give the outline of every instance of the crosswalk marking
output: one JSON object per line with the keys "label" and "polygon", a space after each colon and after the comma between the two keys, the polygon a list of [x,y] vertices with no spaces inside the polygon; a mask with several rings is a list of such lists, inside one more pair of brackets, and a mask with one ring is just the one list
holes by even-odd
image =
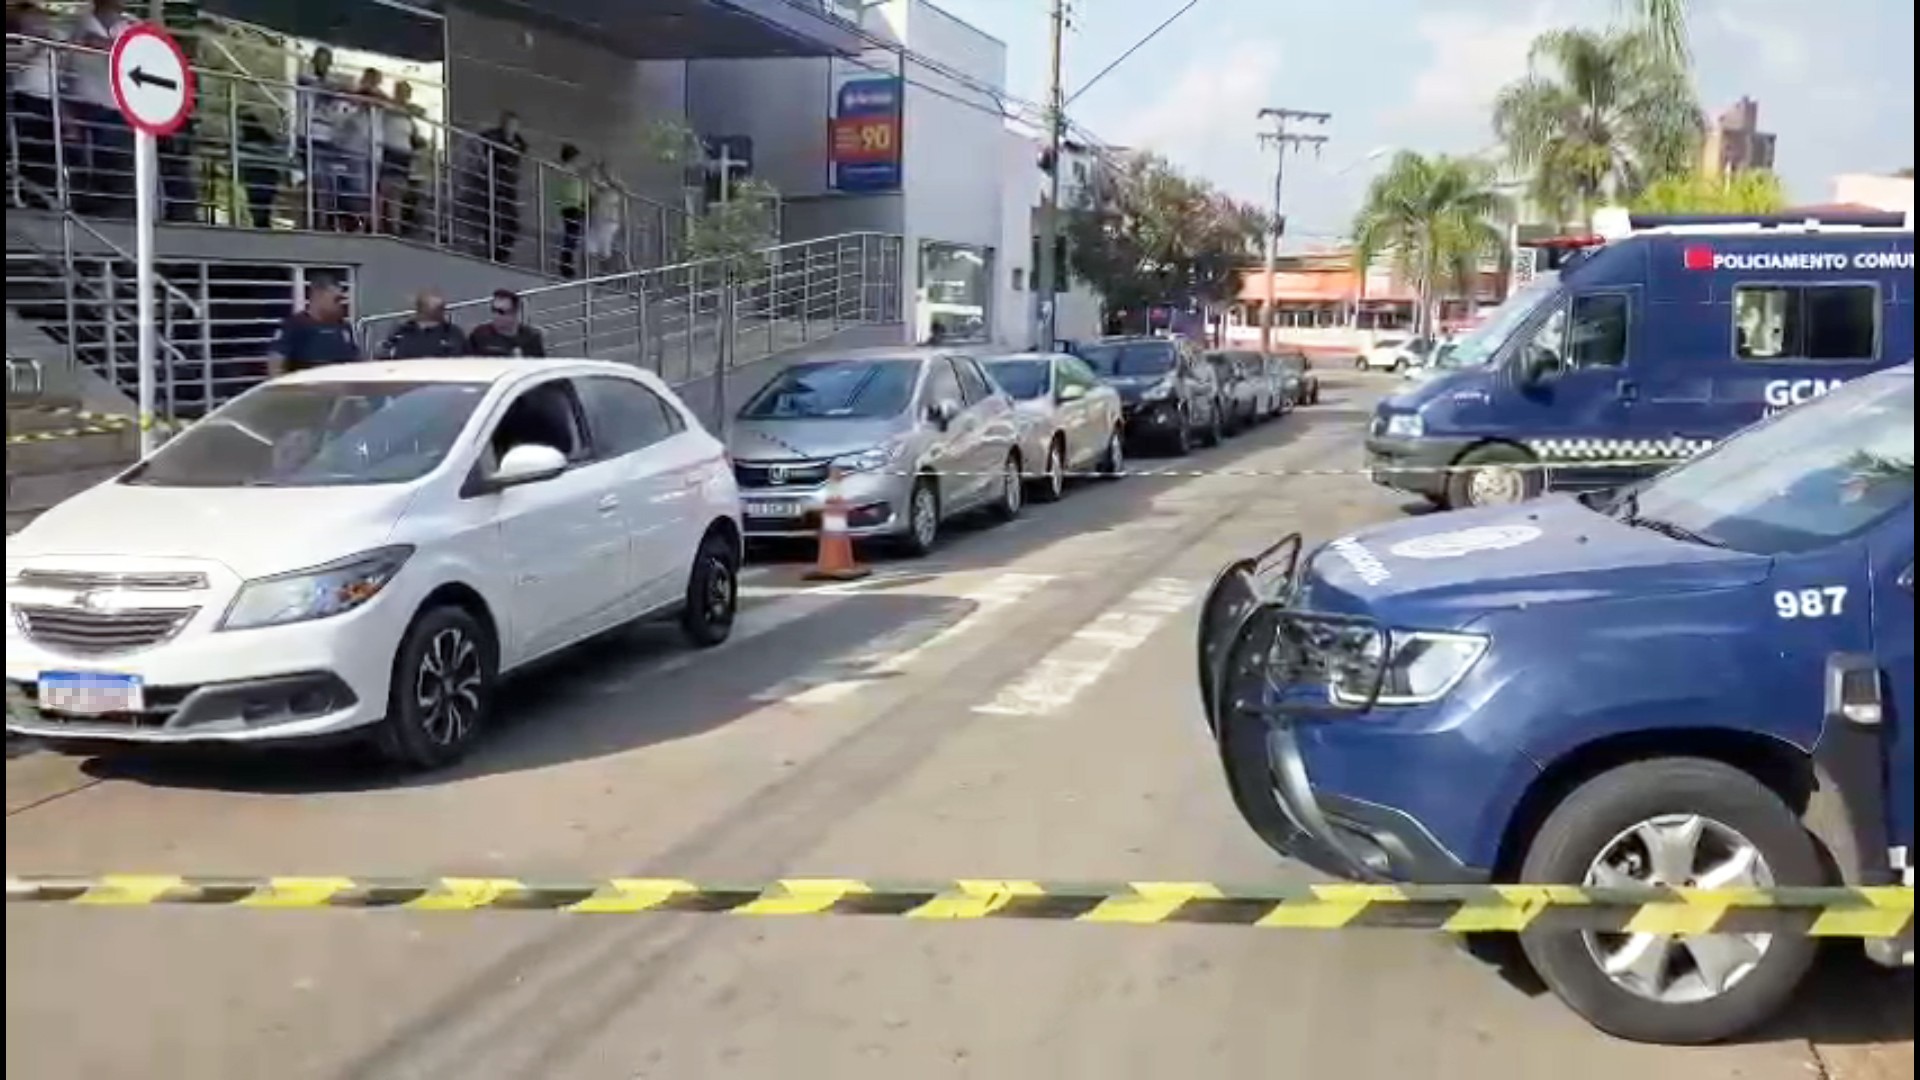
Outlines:
{"label": "crosswalk marking", "polygon": [[1056,578],[1052,575],[1005,573],[960,597],[973,607],[950,625],[942,616],[930,616],[887,633],[864,650],[814,671],[791,678],[753,696],[754,701],[811,707],[840,702],[876,681],[894,678],[923,657],[973,635]]}
{"label": "crosswalk marking", "polygon": [[1201,588],[1197,583],[1161,577],[1140,588],[1075,633],[987,703],[974,707],[976,713],[1010,716],[1035,716],[1051,714],[1070,704],[1081,693],[1098,681],[1121,656],[1143,644],[1171,618],[1197,599]]}

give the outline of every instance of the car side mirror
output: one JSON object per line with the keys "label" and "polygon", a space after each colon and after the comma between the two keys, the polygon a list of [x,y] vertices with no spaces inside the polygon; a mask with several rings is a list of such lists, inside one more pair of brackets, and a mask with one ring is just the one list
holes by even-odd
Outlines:
{"label": "car side mirror", "polygon": [[514,445],[502,457],[499,464],[485,480],[487,488],[496,491],[555,479],[569,468],[567,458],[560,450],[545,444],[529,444]]}
{"label": "car side mirror", "polygon": [[955,402],[949,399],[935,402],[928,407],[928,419],[940,429],[944,431],[957,419],[960,413],[960,406]]}
{"label": "car side mirror", "polygon": [[1060,388],[1057,396],[1060,402],[1067,403],[1083,399],[1087,396],[1087,390],[1084,386],[1077,384],[1070,384]]}
{"label": "car side mirror", "polygon": [[1521,375],[1523,382],[1530,386],[1542,385],[1551,381],[1558,376],[1561,369],[1559,358],[1549,350],[1530,346],[1523,355]]}

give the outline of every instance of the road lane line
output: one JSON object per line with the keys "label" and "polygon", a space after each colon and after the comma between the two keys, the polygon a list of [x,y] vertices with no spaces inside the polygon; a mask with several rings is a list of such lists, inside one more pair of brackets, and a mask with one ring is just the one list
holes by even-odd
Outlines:
{"label": "road lane line", "polygon": [[1006,573],[995,576],[984,585],[959,597],[972,607],[953,622],[950,615],[934,615],[919,619],[888,633],[859,653],[830,663],[819,669],[784,681],[754,696],[754,701],[811,707],[841,702],[873,683],[898,677],[921,658],[974,635],[1057,578],[1053,575]]}
{"label": "road lane line", "polygon": [[1125,654],[1141,646],[1200,595],[1201,584],[1174,578],[1158,578],[1132,593],[1080,629],[1011,684],[1002,688],[992,701],[973,707],[976,713],[1009,716],[1040,716],[1058,712],[1099,680]]}

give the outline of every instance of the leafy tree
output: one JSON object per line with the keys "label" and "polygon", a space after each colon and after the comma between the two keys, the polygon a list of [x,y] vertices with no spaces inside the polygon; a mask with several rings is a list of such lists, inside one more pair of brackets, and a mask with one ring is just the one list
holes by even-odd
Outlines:
{"label": "leafy tree", "polygon": [[[726,199],[712,203],[687,218],[683,256],[689,260],[724,259],[738,276],[751,276],[765,268],[760,252],[779,243],[780,192],[771,184],[756,179],[732,182]],[[681,123],[662,120],[642,135],[650,155],[662,164],[686,170],[705,169],[707,162],[706,146],[696,131]]]}
{"label": "leafy tree", "polygon": [[1533,43],[1529,75],[1500,92],[1495,104],[1494,127],[1514,167],[1528,178],[1530,199],[1558,221],[1585,219],[1598,204],[1633,200],[1651,181],[1692,168],[1705,126],[1686,71],[1645,32],[1599,32],[1575,29],[1547,33]]}
{"label": "leafy tree", "polygon": [[1069,214],[1064,231],[1068,241],[1068,261],[1072,272],[1099,292],[1110,309],[1136,309],[1171,300],[1196,300],[1211,307],[1237,297],[1242,272],[1259,251],[1269,220],[1264,213],[1225,195],[1204,182],[1185,176],[1157,154],[1139,153],[1124,157],[1096,200],[1087,201]]}
{"label": "leafy tree", "polygon": [[1353,226],[1357,266],[1368,267],[1381,255],[1390,256],[1399,274],[1414,283],[1418,300],[1416,327],[1427,328],[1435,303],[1444,290],[1472,297],[1482,261],[1501,253],[1506,239],[1502,224],[1512,210],[1498,188],[1494,167],[1477,159],[1426,155],[1404,150],[1395,156],[1386,170],[1372,181]]}
{"label": "leafy tree", "polygon": [[1641,29],[1665,56],[1684,67],[1688,63],[1690,51],[1687,38],[1688,0],[1622,0],[1635,11]]}
{"label": "leafy tree", "polygon": [[1743,170],[1724,176],[1703,172],[1678,174],[1660,179],[1647,187],[1631,204],[1633,209],[1653,213],[1772,213],[1785,209],[1788,203],[1783,186],[1776,174],[1763,170]]}

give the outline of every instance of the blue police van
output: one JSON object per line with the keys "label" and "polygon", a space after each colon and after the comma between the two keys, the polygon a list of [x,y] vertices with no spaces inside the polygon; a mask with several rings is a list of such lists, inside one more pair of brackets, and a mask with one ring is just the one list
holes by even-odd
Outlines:
{"label": "blue police van", "polygon": [[[1298,536],[1224,570],[1203,609],[1200,637],[1201,694],[1232,797],[1247,823],[1280,854],[1356,881],[1736,888],[1910,884],[1914,818],[1914,369],[1908,365],[1855,380],[1808,405],[1782,412],[1666,473],[1616,489],[1395,521],[1303,553]],[[1786,1002],[1813,960],[1814,938],[1753,933],[1673,937],[1534,928],[1519,935],[1525,958],[1550,987],[1597,1026],[1626,1038],[1674,1044],[1722,1040],[1758,1024]],[[1890,967],[1913,964],[1911,921],[1903,938],[1869,942],[1868,953]]]}
{"label": "blue police van", "polygon": [[1619,485],[1699,452],[1768,414],[1804,402],[1849,379],[1914,359],[1914,247],[1910,217],[1859,211],[1818,220],[1696,217],[1647,218],[1606,211],[1596,215],[1593,244],[1566,260],[1553,280],[1515,294],[1448,354],[1443,373],[1379,404],[1366,444],[1373,481],[1452,508],[1513,504],[1548,490],[1589,490]]}

